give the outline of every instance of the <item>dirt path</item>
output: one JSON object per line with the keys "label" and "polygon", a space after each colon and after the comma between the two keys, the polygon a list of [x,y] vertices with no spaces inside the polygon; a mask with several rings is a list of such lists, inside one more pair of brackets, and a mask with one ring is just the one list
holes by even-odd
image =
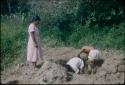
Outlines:
{"label": "dirt path", "polygon": [[[71,73],[67,74],[63,66],[64,63],[71,58],[76,56],[79,51],[79,49],[77,49],[66,47],[63,47],[59,48],[48,48],[44,49],[44,56],[46,61],[45,64],[38,69],[34,71],[28,66],[25,63],[25,61],[20,62],[16,61],[16,63],[2,72],[1,77],[1,83],[8,83],[9,81],[13,81],[9,83],[28,84],[49,84],[54,83],[58,84],[62,83],[67,84],[104,84],[121,84],[125,83],[124,78],[125,80],[125,60],[125,56],[123,51],[111,50],[105,50],[101,51],[101,57],[104,61],[101,67],[99,67],[96,74],[92,75],[85,73],[80,75]],[[66,79],[69,78],[69,80]]]}

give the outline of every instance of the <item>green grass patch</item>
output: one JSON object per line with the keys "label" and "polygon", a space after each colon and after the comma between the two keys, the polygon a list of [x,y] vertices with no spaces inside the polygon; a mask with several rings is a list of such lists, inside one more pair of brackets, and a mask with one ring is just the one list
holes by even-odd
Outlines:
{"label": "green grass patch", "polygon": [[[69,24],[70,29],[72,29],[73,30],[69,33],[71,34],[67,36],[68,31],[64,32],[65,31],[64,29],[62,33],[60,29],[59,31],[59,26],[55,24],[56,25],[53,25],[45,26],[41,24],[40,28],[40,35],[43,48],[44,46],[51,47],[60,47],[64,46],[71,47],[80,48],[85,45],[92,45],[98,48],[105,49],[113,48],[114,49],[120,49],[124,50],[125,48],[125,32],[124,30],[125,26],[125,22],[122,22],[121,24],[110,26],[101,27],[97,25],[93,26],[92,26],[88,24],[82,25],[78,23],[74,22],[73,22]],[[26,56],[26,52],[28,39],[28,18],[26,19],[22,18],[24,17],[20,15],[13,15],[11,16],[1,16],[1,63],[2,69],[20,57],[21,58],[25,56]],[[64,42],[62,39],[62,38],[66,39]]]}

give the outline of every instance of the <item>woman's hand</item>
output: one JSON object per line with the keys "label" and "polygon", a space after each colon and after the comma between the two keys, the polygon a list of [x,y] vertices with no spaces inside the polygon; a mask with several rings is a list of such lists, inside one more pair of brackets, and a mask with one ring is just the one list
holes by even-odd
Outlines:
{"label": "woman's hand", "polygon": [[37,46],[36,42],[34,46],[37,48],[38,48],[38,44]]}

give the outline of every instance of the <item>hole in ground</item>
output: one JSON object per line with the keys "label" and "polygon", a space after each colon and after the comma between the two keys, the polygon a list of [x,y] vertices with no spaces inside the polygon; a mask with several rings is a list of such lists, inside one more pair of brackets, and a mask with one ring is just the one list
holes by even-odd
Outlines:
{"label": "hole in ground", "polygon": [[58,60],[54,62],[61,65],[64,67],[67,62],[67,60]]}
{"label": "hole in ground", "polygon": [[[68,60],[60,60],[62,59],[55,61],[55,63],[59,64],[65,68],[66,70],[66,67],[65,66]],[[69,81],[71,81],[73,78],[73,72],[66,71],[67,76],[66,80]]]}
{"label": "hole in ground", "polygon": [[42,67],[43,63],[41,64],[36,65],[36,67],[40,69]]}
{"label": "hole in ground", "polygon": [[100,60],[96,60],[95,64],[99,67],[101,67],[104,62],[104,60],[102,59],[98,59]]}
{"label": "hole in ground", "polygon": [[19,84],[19,80],[11,80],[13,81],[9,81],[5,84]]}

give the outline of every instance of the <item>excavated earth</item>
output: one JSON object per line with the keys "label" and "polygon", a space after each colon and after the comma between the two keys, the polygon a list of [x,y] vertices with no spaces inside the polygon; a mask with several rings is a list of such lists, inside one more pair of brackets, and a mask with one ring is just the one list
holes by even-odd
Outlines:
{"label": "excavated earth", "polygon": [[[99,50],[101,51],[101,55],[100,57],[102,61],[100,61],[101,63],[97,70],[95,74],[90,74],[85,71],[84,73],[80,74],[76,74],[71,72],[67,72],[65,68],[64,67],[65,63],[71,58],[76,56],[78,54],[79,50],[79,49],[72,48],[68,47],[63,47],[61,48],[49,48],[43,49],[44,53],[44,57],[45,61],[43,64],[39,64],[38,62],[38,68],[34,70],[30,67],[32,66],[28,66],[25,62],[26,57],[25,56],[23,60],[18,59],[11,65],[3,70],[1,73],[1,83],[4,84],[124,84],[125,82],[125,58],[124,51],[116,50]],[[84,56],[84,55],[85,54],[81,55]],[[18,61],[19,60],[21,61]]]}

